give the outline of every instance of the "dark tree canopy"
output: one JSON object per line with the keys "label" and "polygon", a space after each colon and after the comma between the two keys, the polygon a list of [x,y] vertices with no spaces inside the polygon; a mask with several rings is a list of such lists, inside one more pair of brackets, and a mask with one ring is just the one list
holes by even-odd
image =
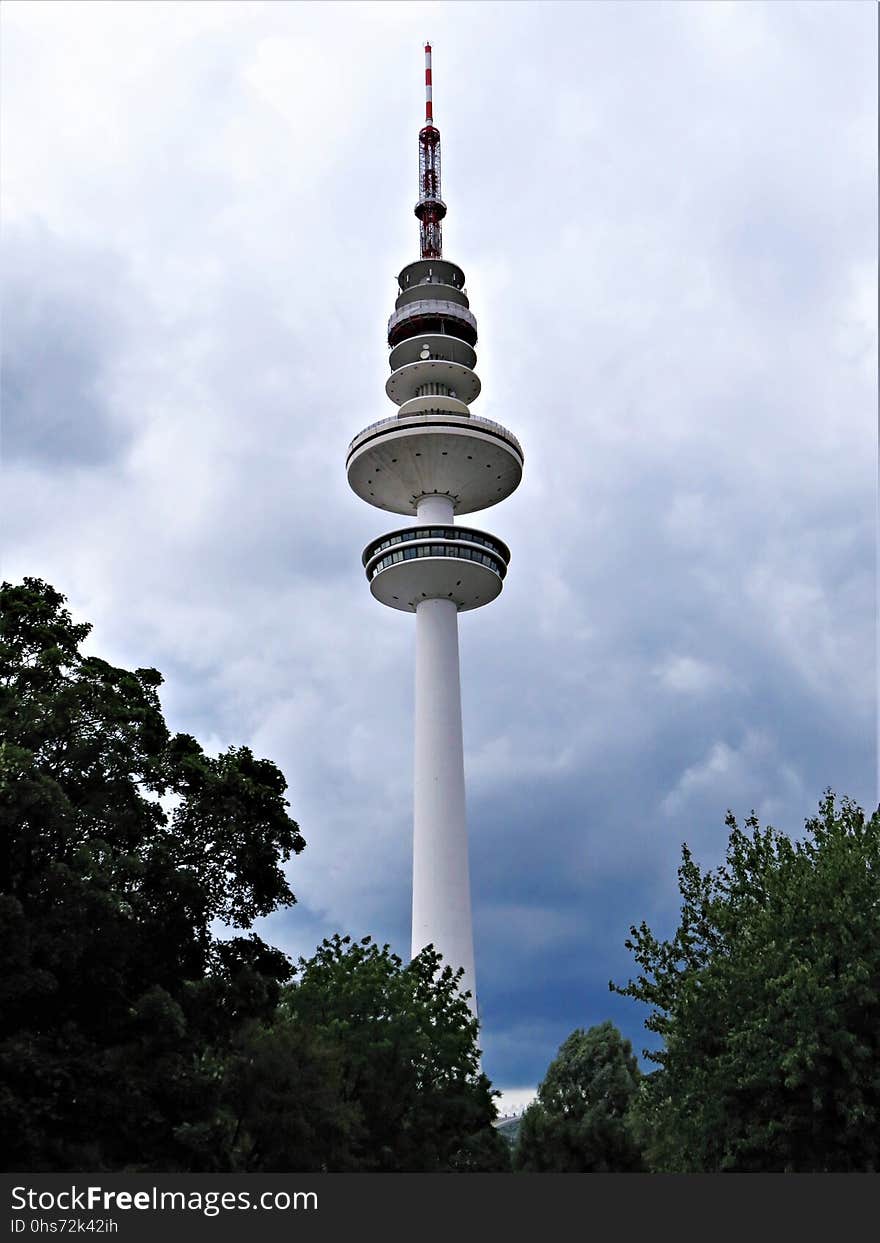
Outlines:
{"label": "dark tree canopy", "polygon": [[[429,947],[409,965],[369,940],[333,937],[295,971],[286,956],[251,931],[254,920],[295,901],[281,866],[305,844],[287,810],[284,779],[276,767],[240,746],[212,759],[189,735],[170,735],[159,707],[157,671],[120,669],[80,651],[90,626],[74,624],[59,593],[38,579],[0,587],[0,930],[4,959],[0,997],[0,1103],[3,1167],[8,1170],[493,1170],[509,1165],[506,1145],[490,1125],[495,1113],[490,1085],[480,1070],[476,1026],[452,972]],[[216,920],[238,934],[221,940],[212,933]]]}
{"label": "dark tree canopy", "polygon": [[242,1167],[253,1170],[414,1171],[507,1169],[507,1145],[490,1124],[496,1114],[489,1082],[480,1070],[476,1023],[458,986],[462,972],[454,975],[430,946],[406,965],[385,946],[381,949],[367,937],[360,941],[338,936],[325,940],[310,960],[300,960],[297,982],[287,985],[276,1021],[255,1030],[241,1062],[232,1097]]}
{"label": "dark tree canopy", "polygon": [[880,1167],[880,814],[867,819],[858,805],[827,792],[802,841],[796,842],[749,817],[742,830],[728,814],[729,840],[725,865],[703,873],[685,846],[678,879],[682,898],[680,925],[670,941],[657,939],[643,922],[628,942],[642,973],[619,991],[653,1007],[645,1026],[663,1036],[663,1050],[648,1054],[661,1068],[644,1082],[638,1111],[653,1167],[671,1171],[877,1171]]}
{"label": "dark tree canopy", "polygon": [[610,1020],[586,1030],[577,1029],[564,1041],[538,1090],[538,1098],[523,1114],[514,1155],[514,1168],[527,1172],[631,1172],[643,1169],[639,1148],[633,1137],[629,1114],[639,1086],[640,1072],[630,1044]]}
{"label": "dark tree canopy", "polygon": [[157,695],[162,678],[154,669],[124,670],[80,652],[90,626],[73,622],[60,594],[38,579],[0,587],[0,942],[5,960],[0,989],[0,1104],[5,1169],[198,1168],[205,1156],[217,1095],[214,1057],[229,1045],[238,1026],[274,1012],[282,982],[292,974],[287,958],[252,934],[218,942],[209,929],[216,919],[247,933],[255,918],[294,901],[281,865],[305,844],[287,810],[284,777],[274,765],[241,746],[213,759],[189,736],[168,734]]}

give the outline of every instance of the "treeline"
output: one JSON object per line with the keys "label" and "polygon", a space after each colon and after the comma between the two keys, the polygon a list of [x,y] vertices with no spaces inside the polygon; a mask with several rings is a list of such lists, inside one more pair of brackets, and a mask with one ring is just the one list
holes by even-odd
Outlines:
{"label": "treeline", "polygon": [[627,942],[641,973],[626,985],[609,987],[652,1007],[646,1026],[663,1037],[660,1050],[646,1054],[657,1069],[642,1077],[630,1045],[610,1022],[572,1034],[560,1049],[519,1128],[513,1166],[524,1171],[793,1172],[880,1171],[880,814],[867,819],[858,805],[826,794],[802,841],[795,842],[750,818],[742,829],[730,815],[726,861],[719,869],[702,872],[685,846],[679,874],[680,923],[671,940],[660,940],[642,923]]}
{"label": "treeline", "polygon": [[[641,1075],[633,1050],[611,1023],[572,1033],[548,1070],[512,1151],[495,1128],[491,1085],[479,1067],[478,1030],[452,974],[430,949],[405,966],[386,946],[336,936],[296,966],[252,931],[255,919],[295,903],[282,866],[305,845],[285,798],[286,782],[276,766],[239,746],[214,759],[191,736],[170,734],[161,713],[155,669],[122,670],[80,651],[90,626],[74,624],[59,593],[38,579],[0,587],[0,1052],[0,1156],[7,1171],[504,1171],[568,1171],[851,1171],[880,1169],[880,818],[828,793],[799,843],[749,819],[741,829],[731,817],[725,865],[705,873],[683,849],[680,925],[668,941],[640,925],[628,941],[640,974],[615,990],[651,1007],[647,1026],[662,1039],[652,1074]],[[212,934],[219,921],[233,932],[226,940]]]}
{"label": "treeline", "polygon": [[[489,1082],[479,1069],[475,1024],[450,972],[428,951],[406,967],[384,946],[335,937],[297,967],[251,931],[255,919],[294,902],[282,865],[305,844],[285,799],[285,780],[277,768],[241,746],[212,759],[191,736],[170,735],[159,707],[155,669],[122,670],[80,651],[90,627],[73,623],[60,594],[38,579],[0,589],[0,939],[4,959],[0,995],[0,1142],[5,1170],[305,1171],[490,1169],[508,1166],[506,1146],[490,1125],[495,1112]],[[210,930],[220,920],[236,934],[220,941]]]}

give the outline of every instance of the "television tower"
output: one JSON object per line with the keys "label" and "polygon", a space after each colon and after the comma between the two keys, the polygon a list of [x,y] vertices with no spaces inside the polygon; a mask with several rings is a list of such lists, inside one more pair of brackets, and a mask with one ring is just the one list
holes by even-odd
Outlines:
{"label": "television tower", "polygon": [[415,209],[420,231],[420,258],[400,270],[395,308],[388,322],[391,373],[384,388],[398,413],[364,428],[350,444],[346,464],[349,484],[361,499],[383,510],[415,518],[415,524],[380,535],[368,544],[361,557],[372,594],[384,605],[416,614],[412,954],[432,943],[449,966],[465,968],[462,987],[470,991],[472,1011],[477,1011],[466,824],[457,613],[487,605],[499,595],[507,570],[510,552],[500,539],[474,528],[454,525],[454,517],[487,508],[509,496],[520,484],[524,456],[516,437],[503,426],[470,412],[482,386],[475,372],[477,325],[469,306],[463,269],[442,256],[442,221],[448,211],[441,197],[440,134],[433,121],[430,43],[425,45],[426,117],[419,135],[419,193]]}

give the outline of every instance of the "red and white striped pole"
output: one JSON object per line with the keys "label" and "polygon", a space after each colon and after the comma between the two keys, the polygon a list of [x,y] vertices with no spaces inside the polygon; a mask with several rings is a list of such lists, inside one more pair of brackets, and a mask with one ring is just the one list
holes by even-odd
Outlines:
{"label": "red and white striped pole", "polygon": [[425,77],[426,99],[426,125],[433,125],[432,102],[432,79],[431,56],[431,47],[430,43],[425,43]]}
{"label": "red and white striped pole", "polygon": [[424,45],[425,59],[425,98],[426,102],[425,123],[419,133],[419,200],[414,211],[420,222],[420,245],[422,258],[440,258],[442,254],[441,222],[446,213],[446,208],[440,197],[440,135],[433,121],[432,84],[432,46],[427,41]]}

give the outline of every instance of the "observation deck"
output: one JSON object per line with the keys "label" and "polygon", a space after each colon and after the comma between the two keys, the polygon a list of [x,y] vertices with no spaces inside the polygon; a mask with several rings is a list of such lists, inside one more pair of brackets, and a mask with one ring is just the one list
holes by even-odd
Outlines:
{"label": "observation deck", "polygon": [[500,594],[510,558],[509,549],[502,541],[484,532],[464,527],[426,525],[398,530],[377,538],[367,545],[362,557],[366,575],[374,598],[392,608],[413,612],[424,599],[451,599],[461,612],[486,605]]}
{"label": "observation deck", "polygon": [[463,290],[465,285],[465,275],[463,269],[451,261],[441,258],[414,260],[403,267],[398,278],[398,286],[400,292],[414,285],[433,282],[449,285]]}
{"label": "observation deck", "polygon": [[516,437],[499,423],[470,414],[465,404],[456,399],[426,396],[407,404],[407,413],[379,421],[363,429],[350,444],[346,464],[349,484],[358,496],[374,506],[394,513],[415,515],[420,498],[438,493],[451,497],[455,513],[463,514],[487,508],[508,497],[520,483],[523,467],[523,452]]}
{"label": "observation deck", "polygon": [[428,334],[447,334],[474,347],[477,339],[477,322],[469,307],[463,270],[455,264],[439,258],[431,258],[409,263],[399,273],[395,309],[388,322],[388,343],[392,349],[413,336]]}

